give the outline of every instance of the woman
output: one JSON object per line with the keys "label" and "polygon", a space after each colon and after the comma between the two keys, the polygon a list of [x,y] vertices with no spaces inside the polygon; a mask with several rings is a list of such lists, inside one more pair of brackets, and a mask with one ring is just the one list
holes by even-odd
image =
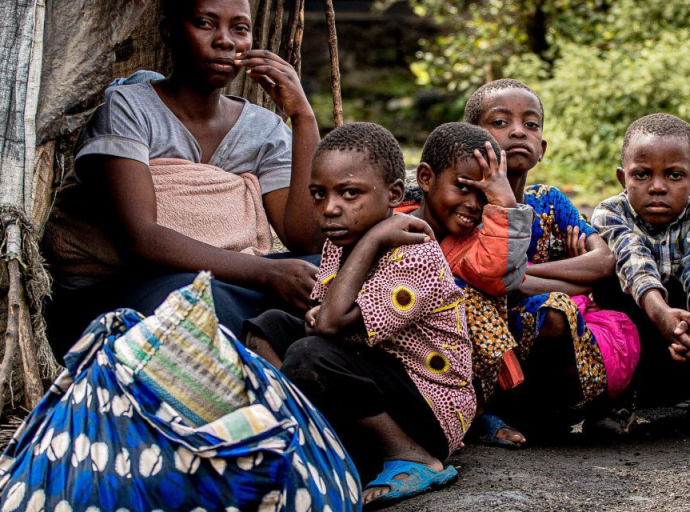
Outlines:
{"label": "woman", "polygon": [[[174,70],[167,79],[111,88],[79,139],[74,172],[67,176],[45,235],[46,253],[56,281],[54,301],[48,315],[52,348],[61,357],[95,315],[117,308],[128,307],[148,315],[173,290],[191,282],[196,272],[205,268],[215,275],[213,291],[220,322],[237,331],[243,319],[275,306],[306,309],[317,267],[298,259],[256,257],[270,249],[269,222],[282,242],[293,252],[315,253],[322,242],[315,228],[307,185],[312,155],[319,138],[316,120],[293,68],[277,56],[265,50],[251,50],[251,10],[247,0],[200,0],[164,3],[163,37],[171,51]],[[261,85],[292,122],[292,134],[279,117],[238,97],[223,96],[221,92],[242,70]]]}

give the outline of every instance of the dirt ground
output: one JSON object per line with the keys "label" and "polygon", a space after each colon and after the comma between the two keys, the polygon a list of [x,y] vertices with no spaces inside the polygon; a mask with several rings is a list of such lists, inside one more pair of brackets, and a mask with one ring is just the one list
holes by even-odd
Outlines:
{"label": "dirt ground", "polygon": [[397,512],[475,510],[508,511],[651,511],[690,511],[690,414],[675,408],[639,410],[640,425],[635,433],[625,440],[613,443],[597,443],[574,431],[558,444],[535,446],[516,451],[480,446],[468,446],[449,461],[460,470],[460,478],[450,486],[406,501],[386,509]]}

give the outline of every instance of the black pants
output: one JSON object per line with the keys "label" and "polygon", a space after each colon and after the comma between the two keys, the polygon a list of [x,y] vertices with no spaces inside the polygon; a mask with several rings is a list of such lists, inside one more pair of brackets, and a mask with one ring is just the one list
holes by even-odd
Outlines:
{"label": "black pants", "polygon": [[[152,314],[171,292],[192,283],[197,273],[175,273],[156,277],[140,278],[124,278],[87,287],[77,290],[66,289],[56,283],[53,290],[53,299],[47,304],[46,315],[49,342],[56,357],[60,360],[81,335],[83,331],[98,315],[121,308],[130,308],[147,316]],[[217,315],[221,324],[238,334],[244,320],[254,317],[267,310],[276,308],[296,312],[292,307],[274,295],[237,286],[213,279],[212,290]],[[318,265],[320,261],[320,254],[298,258]],[[271,259],[279,259],[295,257],[289,253],[279,253],[266,256]]]}
{"label": "black pants", "polygon": [[[621,311],[628,315],[637,327],[641,341],[641,357],[632,384],[637,393],[641,405],[675,404],[690,397],[690,364],[676,362],[671,359],[668,349],[669,344],[645,313],[635,302],[631,295],[622,292],[617,277],[608,283],[595,289],[595,301],[601,308]],[[686,295],[680,282],[673,280],[665,285],[668,292],[668,302],[671,307],[683,309],[687,308]]]}
{"label": "black pants", "polygon": [[281,370],[314,404],[330,422],[353,459],[364,482],[370,481],[381,469],[382,453],[375,438],[358,424],[359,420],[387,412],[412,439],[438,459],[443,460],[449,455],[447,441],[439,422],[398,359],[379,348],[316,336],[306,336],[303,320],[281,311],[273,310],[246,322],[243,328],[243,340],[248,332],[266,340],[283,361]]}

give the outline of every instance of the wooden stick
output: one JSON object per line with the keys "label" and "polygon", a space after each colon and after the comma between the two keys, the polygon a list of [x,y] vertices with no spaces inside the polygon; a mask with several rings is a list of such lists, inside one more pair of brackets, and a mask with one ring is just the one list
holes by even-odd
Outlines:
{"label": "wooden stick", "polygon": [[[11,385],[11,377],[14,361],[19,339],[19,324],[21,305],[21,284],[19,264],[18,259],[8,259],[7,264],[9,279],[9,286],[7,298],[8,306],[7,326],[4,336],[4,356],[0,368],[0,416],[5,406],[5,393]],[[18,224],[10,222],[5,225],[7,240],[6,253],[16,250],[17,240],[22,240]]]}
{"label": "wooden stick", "polygon": [[285,0],[276,0],[276,9],[270,42],[269,49],[272,53],[279,55],[284,15],[284,8]]}
{"label": "wooden stick", "polygon": [[301,47],[304,30],[304,11],[305,4],[304,0],[295,0],[292,20],[287,47],[288,54],[287,52],[288,61],[296,70],[298,77],[301,77]]}
{"label": "wooden stick", "polygon": [[[40,376],[40,372],[37,356],[38,352],[33,333],[31,317],[24,287],[21,285],[19,297],[19,319],[18,340],[23,370],[24,392],[24,397],[25,407],[30,410],[34,409],[44,395],[44,391]],[[19,272],[19,268],[18,265],[9,271]],[[21,276],[18,281],[22,283]]]}
{"label": "wooden stick", "polygon": [[295,33],[294,46],[294,58],[293,65],[299,78],[301,78],[301,66],[302,62],[301,55],[301,48],[303,39],[305,23],[304,24],[305,10],[305,0],[300,0],[300,9],[298,13],[298,18],[297,29]]}
{"label": "wooden stick", "polygon": [[325,0],[325,11],[328,30],[328,41],[330,54],[331,68],[331,86],[333,101],[333,110],[334,126],[338,127],[343,125],[343,113],[338,52],[338,46],[335,19],[335,14],[332,0]]}

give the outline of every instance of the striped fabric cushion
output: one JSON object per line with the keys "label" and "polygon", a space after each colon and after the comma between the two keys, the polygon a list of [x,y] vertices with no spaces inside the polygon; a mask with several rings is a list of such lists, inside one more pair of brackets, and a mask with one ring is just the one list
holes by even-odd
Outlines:
{"label": "striped fabric cushion", "polygon": [[211,291],[211,275],[207,272],[201,272],[192,284],[171,293],[155,312],[114,342],[114,350],[121,363],[132,369],[137,378],[149,385],[156,394],[175,409],[189,426],[197,427],[212,422],[248,404],[243,369],[236,351],[220,332]]}

